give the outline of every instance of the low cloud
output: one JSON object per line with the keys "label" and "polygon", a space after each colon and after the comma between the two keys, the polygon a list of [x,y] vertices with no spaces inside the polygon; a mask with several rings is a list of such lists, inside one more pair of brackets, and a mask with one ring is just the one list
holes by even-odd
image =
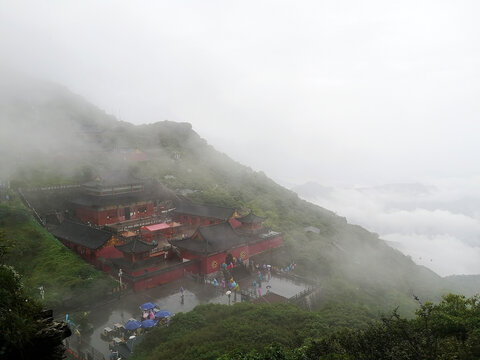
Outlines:
{"label": "low cloud", "polygon": [[396,248],[406,254],[411,256],[416,263],[428,267],[439,274],[443,276],[454,274],[480,274],[480,247],[470,245],[460,239],[447,234],[443,235],[427,235],[414,233],[410,234],[396,233],[382,235],[382,238],[388,241],[390,245]]}
{"label": "low cloud", "polygon": [[454,274],[480,274],[480,217],[477,209],[480,209],[480,194],[478,188],[478,177],[472,178],[435,180],[425,184],[399,184],[365,188],[331,187],[330,191],[314,192],[311,186],[301,186],[294,189],[306,199],[346,217],[350,223],[358,224],[378,234],[392,246],[412,257],[415,262],[426,266],[443,276]]}

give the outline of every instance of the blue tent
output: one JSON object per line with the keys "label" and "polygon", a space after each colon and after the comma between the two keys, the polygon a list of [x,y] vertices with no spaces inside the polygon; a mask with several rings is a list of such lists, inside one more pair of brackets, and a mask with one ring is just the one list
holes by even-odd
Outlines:
{"label": "blue tent", "polygon": [[154,309],[156,306],[156,305],[150,302],[149,302],[142,304],[140,307],[140,309],[145,311]]}
{"label": "blue tent", "polygon": [[147,320],[143,320],[141,324],[142,327],[145,328],[150,328],[156,325],[155,321],[149,319]]}
{"label": "blue tent", "polygon": [[165,310],[160,310],[155,313],[155,317],[157,318],[161,318],[168,317],[171,315],[169,311]]}
{"label": "blue tent", "polygon": [[141,327],[142,325],[143,324],[136,320],[130,320],[126,322],[125,325],[124,324],[126,330],[135,330]]}

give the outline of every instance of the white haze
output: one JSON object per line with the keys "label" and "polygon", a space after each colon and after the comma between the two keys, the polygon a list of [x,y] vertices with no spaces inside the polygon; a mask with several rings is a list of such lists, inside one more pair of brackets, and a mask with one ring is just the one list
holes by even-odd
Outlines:
{"label": "white haze", "polygon": [[44,1],[0,0],[0,64],[63,84],[123,120],[138,124],[162,120],[187,121],[216,147],[242,162],[265,172],[285,184],[314,179],[321,182],[351,184],[414,181],[419,177],[471,176],[480,173],[479,164],[473,157],[478,151],[480,67],[480,30],[478,1],[278,1],[147,1],[137,2],[117,0],[95,1]]}
{"label": "white haze", "polygon": [[392,246],[411,256],[416,263],[427,266],[441,275],[462,274],[480,274],[480,198],[479,177],[460,179],[456,178],[440,180],[429,180],[428,185],[420,184],[398,184],[365,188],[355,187],[341,187],[319,188],[311,183],[294,189],[305,198],[313,202],[330,209],[347,218],[349,222],[361,225],[377,233]]}
{"label": "white haze", "polygon": [[[0,0],[0,69],[23,73],[60,83],[122,120],[137,124],[167,120],[191,122],[195,130],[217,148],[243,163],[264,172],[286,186],[311,180],[335,186],[334,196],[323,205],[331,208],[402,246],[415,260],[443,273],[479,273],[477,202],[469,202],[478,192],[478,181],[464,188],[462,182],[444,182],[451,178],[475,179],[480,173],[479,151],[480,115],[480,2],[474,0],[336,1],[227,1],[130,1],[122,0],[46,1]],[[388,183],[415,182],[426,178],[437,188],[424,198],[411,195],[398,196],[390,191],[369,193],[345,188],[358,184],[376,185]]]}

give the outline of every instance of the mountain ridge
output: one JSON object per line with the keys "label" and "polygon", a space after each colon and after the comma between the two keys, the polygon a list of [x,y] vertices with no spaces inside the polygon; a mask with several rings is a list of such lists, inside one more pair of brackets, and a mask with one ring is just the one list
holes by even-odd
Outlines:
{"label": "mountain ridge", "polygon": [[[27,138],[35,145],[21,151],[22,156],[33,153],[34,161],[21,162],[18,157],[8,176],[13,185],[26,187],[38,185],[79,182],[100,169],[107,170],[125,168],[143,178],[156,178],[174,191],[189,190],[189,199],[253,210],[257,215],[267,217],[266,225],[284,232],[285,248],[275,261],[280,262],[296,261],[298,273],[321,283],[322,294],[314,308],[324,306],[329,303],[349,303],[367,307],[377,313],[397,307],[410,314],[417,305],[412,295],[419,296],[424,300],[436,300],[452,286],[433,272],[417,265],[409,258],[389,246],[375,234],[355,225],[348,224],[345,219],[328,210],[299,198],[297,194],[277,184],[262,172],[257,172],[231,159],[225,154],[218,152],[194,131],[191,124],[166,121],[142,125],[134,125],[116,120],[88,102],[74,105],[56,98],[52,106],[8,104],[9,112],[0,111],[0,119],[14,122],[14,115],[23,114],[23,123],[35,120],[42,125],[39,143],[32,137]],[[136,162],[118,158],[119,148],[136,149],[145,153],[148,160]],[[61,141],[61,145],[35,155],[35,149],[45,141]],[[305,226],[314,226],[320,229],[320,234],[304,233]],[[9,131],[15,131],[3,139],[18,139],[13,123]],[[88,124],[92,132],[79,132],[82,124]],[[59,127],[63,132],[59,140],[58,132]]]}

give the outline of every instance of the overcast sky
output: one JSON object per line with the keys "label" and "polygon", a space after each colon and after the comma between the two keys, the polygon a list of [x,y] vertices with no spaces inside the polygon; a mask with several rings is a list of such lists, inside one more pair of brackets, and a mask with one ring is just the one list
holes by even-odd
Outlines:
{"label": "overcast sky", "polygon": [[190,122],[198,133],[216,147],[242,163],[263,171],[285,185],[315,180],[325,184],[371,184],[412,181],[424,178],[465,177],[478,174],[480,91],[480,1],[338,1],[118,1],[38,1],[0,0],[0,66],[61,83],[123,120],[138,124],[168,119]]}

